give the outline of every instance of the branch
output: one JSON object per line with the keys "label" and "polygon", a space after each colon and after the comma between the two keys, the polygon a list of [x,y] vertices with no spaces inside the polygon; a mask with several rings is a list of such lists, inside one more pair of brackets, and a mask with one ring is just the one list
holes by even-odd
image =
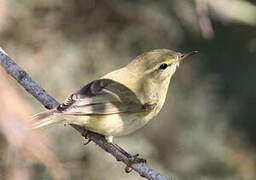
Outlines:
{"label": "branch", "polygon": [[[117,161],[121,161],[128,166],[140,174],[140,176],[144,177],[150,180],[170,180],[170,179],[161,174],[157,171],[151,168],[144,163],[141,162],[139,163],[130,164],[130,159],[128,158],[133,156],[131,155],[122,153],[118,147],[111,143],[108,143],[105,138],[102,137],[102,135],[88,131],[83,127],[75,125],[70,125],[74,128],[83,136],[91,140],[99,146],[104,150],[109,153],[117,159]],[[26,72],[22,69],[0,48],[0,62],[3,67],[6,71],[9,74],[29,93],[35,97],[39,102],[45,106],[45,108],[50,109],[57,107],[59,103],[34,81],[32,79]]]}

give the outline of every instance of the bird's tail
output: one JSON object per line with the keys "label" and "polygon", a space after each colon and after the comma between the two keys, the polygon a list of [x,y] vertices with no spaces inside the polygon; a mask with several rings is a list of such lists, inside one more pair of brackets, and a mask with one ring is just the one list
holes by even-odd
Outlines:
{"label": "bird's tail", "polygon": [[32,117],[33,122],[32,127],[33,129],[38,128],[39,128],[50,125],[56,123],[58,123],[64,121],[64,120],[60,115],[62,114],[58,113],[55,109],[51,110],[48,111],[44,112],[43,112],[36,114],[33,116]]}

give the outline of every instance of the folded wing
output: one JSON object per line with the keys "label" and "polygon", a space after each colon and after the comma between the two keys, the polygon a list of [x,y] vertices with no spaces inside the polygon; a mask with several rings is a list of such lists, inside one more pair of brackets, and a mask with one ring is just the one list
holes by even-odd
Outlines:
{"label": "folded wing", "polygon": [[64,114],[75,115],[102,115],[120,113],[125,113],[140,112],[152,109],[152,106],[145,105],[141,103],[135,94],[127,87],[115,81],[108,79],[101,79],[92,82],[85,86],[76,93],[72,94],[66,101],[57,108],[57,111]]}

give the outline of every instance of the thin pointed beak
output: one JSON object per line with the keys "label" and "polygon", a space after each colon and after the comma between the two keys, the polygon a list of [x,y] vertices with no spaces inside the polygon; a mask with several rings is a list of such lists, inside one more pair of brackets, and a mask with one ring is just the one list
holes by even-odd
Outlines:
{"label": "thin pointed beak", "polygon": [[186,53],[181,53],[181,56],[179,57],[179,61],[183,60],[190,56],[198,53],[198,51],[194,51]]}

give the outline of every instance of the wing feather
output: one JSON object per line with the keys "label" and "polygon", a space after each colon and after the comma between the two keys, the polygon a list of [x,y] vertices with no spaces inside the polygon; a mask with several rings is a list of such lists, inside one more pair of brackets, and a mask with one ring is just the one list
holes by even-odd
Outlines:
{"label": "wing feather", "polygon": [[153,107],[149,106],[144,106],[139,100],[135,94],[127,87],[115,81],[108,79],[101,79],[92,82],[85,86],[76,93],[71,95],[67,100],[56,109],[63,114],[76,115],[100,115],[120,113],[139,112],[144,111],[149,109],[144,107]]}

